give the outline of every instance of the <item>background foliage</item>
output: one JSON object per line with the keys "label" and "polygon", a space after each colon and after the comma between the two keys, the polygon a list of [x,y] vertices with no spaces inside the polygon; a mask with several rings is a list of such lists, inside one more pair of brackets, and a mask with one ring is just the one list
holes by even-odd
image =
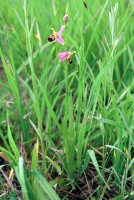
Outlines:
{"label": "background foliage", "polygon": [[[75,1],[42,0],[36,1],[5,0],[0,2],[0,44],[1,48],[0,73],[0,162],[1,166],[0,183],[0,192],[1,198],[7,199],[11,197],[15,199],[19,196],[25,199],[83,199],[132,199],[134,195],[134,171],[133,167],[134,159],[134,138],[133,134],[134,126],[134,81],[133,77],[134,69],[134,39],[133,32],[134,4],[133,0],[120,0],[94,1],[90,0],[84,3],[81,0]],[[58,43],[50,43],[46,40],[51,34],[51,28],[54,28],[57,32],[64,23],[62,18],[66,12],[69,14],[70,20],[63,36],[65,43],[64,47]],[[59,63],[57,53],[63,51],[77,51],[73,56],[73,62],[70,66],[67,62]]]}

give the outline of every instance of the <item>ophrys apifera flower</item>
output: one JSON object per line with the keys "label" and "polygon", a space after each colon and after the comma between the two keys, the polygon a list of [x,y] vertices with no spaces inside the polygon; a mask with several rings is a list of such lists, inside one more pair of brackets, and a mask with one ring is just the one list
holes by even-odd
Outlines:
{"label": "ophrys apifera flower", "polygon": [[56,41],[63,45],[64,45],[64,40],[61,36],[61,35],[64,31],[66,27],[65,25],[61,27],[59,31],[60,32],[56,32],[53,28],[52,31],[53,31],[52,35],[49,36],[48,39],[49,42],[56,42]]}

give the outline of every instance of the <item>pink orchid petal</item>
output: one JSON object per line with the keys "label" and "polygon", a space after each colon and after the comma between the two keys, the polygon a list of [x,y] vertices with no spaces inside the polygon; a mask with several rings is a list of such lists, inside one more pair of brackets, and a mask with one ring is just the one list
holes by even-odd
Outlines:
{"label": "pink orchid petal", "polygon": [[62,56],[61,58],[60,56],[59,62],[62,62],[67,59],[67,56]]}
{"label": "pink orchid petal", "polygon": [[57,41],[61,44],[64,45],[64,41],[62,37],[59,35],[57,35],[56,40]]}
{"label": "pink orchid petal", "polygon": [[68,56],[68,52],[60,52],[62,53],[58,53],[58,54],[60,57],[64,56]]}
{"label": "pink orchid petal", "polygon": [[68,55],[68,52],[60,52],[62,53],[58,53],[58,55],[60,58],[59,62],[61,62],[67,59]]}
{"label": "pink orchid petal", "polygon": [[62,26],[59,31],[58,34],[61,35],[64,31],[66,27],[67,26]]}

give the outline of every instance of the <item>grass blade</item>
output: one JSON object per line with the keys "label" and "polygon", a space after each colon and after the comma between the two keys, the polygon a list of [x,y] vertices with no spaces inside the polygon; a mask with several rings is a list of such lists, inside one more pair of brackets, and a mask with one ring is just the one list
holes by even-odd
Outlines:
{"label": "grass blade", "polygon": [[56,193],[49,184],[45,178],[46,177],[44,177],[40,174],[41,173],[37,171],[33,171],[34,174],[36,178],[36,182],[41,189],[42,187],[42,189],[47,195],[50,199],[51,200],[60,200],[60,199]]}

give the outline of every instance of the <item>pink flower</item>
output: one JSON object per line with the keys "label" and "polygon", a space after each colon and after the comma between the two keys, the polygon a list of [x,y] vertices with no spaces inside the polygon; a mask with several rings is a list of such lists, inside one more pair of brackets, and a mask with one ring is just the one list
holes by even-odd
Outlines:
{"label": "pink flower", "polygon": [[54,31],[56,30],[52,29],[53,31],[52,35],[49,36],[48,41],[50,42],[55,41],[53,42],[57,41],[61,44],[64,45],[64,41],[62,37],[61,36],[61,35],[64,31],[66,27],[67,26],[62,26],[59,31],[58,33]]}
{"label": "pink flower", "polygon": [[72,53],[70,52],[60,52],[62,53],[58,53],[59,58],[60,56],[59,62],[62,62],[66,60],[69,62],[70,65],[72,62],[72,55],[71,57]]}

